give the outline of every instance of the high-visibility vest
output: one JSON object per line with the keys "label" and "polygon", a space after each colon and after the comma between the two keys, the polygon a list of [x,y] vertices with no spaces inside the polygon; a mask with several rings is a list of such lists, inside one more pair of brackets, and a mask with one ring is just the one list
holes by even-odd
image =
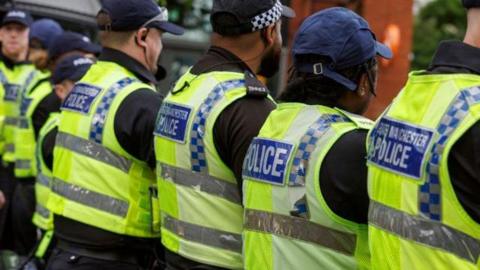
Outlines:
{"label": "high-visibility vest", "polygon": [[417,73],[412,73],[405,87],[384,114],[377,122],[369,135],[368,149],[370,209],[369,216],[369,234],[373,269],[479,269],[480,243],[480,225],[469,216],[457,198],[450,179],[448,158],[452,147],[465,132],[480,119],[480,76],[463,74],[435,75],[424,75]]}
{"label": "high-visibility vest", "polygon": [[54,214],[114,233],[135,237],[148,238],[158,237],[160,232],[159,224],[153,224],[151,206],[152,205],[150,191],[155,184],[155,172],[143,161],[138,160],[123,149],[116,137],[114,127],[115,116],[120,105],[127,96],[135,91],[146,88],[154,90],[151,86],[141,82],[128,70],[113,62],[99,61],[91,67],[84,77],[77,83],[62,105],[61,120],[54,150],[53,180],[47,206]]}
{"label": "high-visibility vest", "polygon": [[17,126],[20,106],[21,97],[27,87],[35,80],[37,73],[33,65],[27,64],[14,66],[11,70],[7,68],[3,62],[0,65],[0,81],[3,97],[3,110],[4,116],[2,132],[2,138],[4,142],[3,157],[4,162],[12,163],[15,161],[14,154],[14,145],[15,131]]}
{"label": "high-visibility vest", "polygon": [[36,177],[35,153],[36,143],[35,133],[33,125],[32,117],[40,102],[48,95],[52,92],[52,87],[49,79],[51,75],[47,72],[42,73],[38,72],[36,78],[25,91],[20,98],[20,110],[14,140],[15,174],[16,178]]}
{"label": "high-visibility vest", "polygon": [[50,194],[53,173],[47,165],[43,157],[42,145],[46,136],[56,128],[58,128],[60,120],[60,113],[51,113],[49,118],[39,132],[38,141],[36,148],[36,157],[37,173],[35,186],[36,206],[32,221],[38,227],[46,231],[53,229],[53,214],[48,210],[47,206],[48,198]]}
{"label": "high-visibility vest", "polygon": [[162,227],[162,243],[169,250],[191,260],[210,265],[232,269],[243,269],[242,256],[242,238],[243,210],[239,188],[233,172],[221,159],[214,144],[213,129],[216,119],[226,107],[246,95],[245,74],[234,72],[219,71],[196,75],[187,72],[177,83],[173,91],[166,97],[158,115],[155,131],[155,150],[157,161],[157,171]]}
{"label": "high-visibility vest", "polygon": [[243,167],[243,200],[245,208],[244,251],[246,269],[369,269],[369,256],[367,236],[367,225],[354,222],[341,217],[333,212],[326,202],[320,188],[320,171],[325,157],[336,141],[343,135],[356,129],[369,129],[373,123],[368,119],[333,108],[295,103],[282,103],[269,115],[258,136],[253,139],[246,156]]}

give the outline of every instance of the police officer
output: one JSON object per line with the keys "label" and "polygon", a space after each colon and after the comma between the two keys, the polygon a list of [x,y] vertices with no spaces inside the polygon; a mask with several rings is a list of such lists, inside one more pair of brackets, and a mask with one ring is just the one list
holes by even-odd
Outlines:
{"label": "police officer", "polygon": [[18,247],[18,243],[13,243],[13,239],[11,213],[11,198],[15,187],[14,174],[14,132],[16,127],[20,104],[20,97],[25,85],[35,77],[35,70],[33,66],[27,62],[29,26],[32,22],[31,16],[26,12],[21,10],[13,9],[8,12],[3,19],[0,32],[2,43],[0,59],[0,80],[1,84],[0,91],[1,98],[0,107],[0,114],[2,117],[1,145],[0,145],[4,166],[0,166],[0,188],[4,193],[7,201],[5,207],[0,212],[0,249],[14,249]]}
{"label": "police officer", "polygon": [[29,58],[38,71],[33,80],[31,80],[20,97],[20,108],[14,140],[15,176],[17,183],[12,201],[13,236],[16,242],[22,245],[16,251],[21,255],[27,255],[34,246],[37,240],[36,228],[31,221],[35,208],[35,199],[34,186],[36,173],[35,162],[35,150],[36,140],[39,131],[47,119],[50,113],[56,110],[57,105],[48,98],[52,92],[52,88],[50,82],[50,73],[47,69],[47,48],[55,38],[64,31],[57,22],[49,19],[43,19],[35,22],[30,26]]}
{"label": "police officer", "polygon": [[168,10],[159,7],[150,0],[104,0],[97,16],[103,50],[97,62],[92,65],[84,77],[78,82],[62,104],[61,115],[53,158],[53,180],[47,206],[54,214],[54,231],[57,238],[57,249],[49,259],[47,269],[132,269],[147,268],[154,244],[160,235],[158,222],[153,221],[152,214],[151,187],[155,184],[153,142],[153,133],[155,118],[162,99],[153,88],[156,82],[154,75],[158,69],[157,64],[162,47],[162,33],[182,34],[184,29],[168,22]]}
{"label": "police officer", "polygon": [[[39,132],[36,148],[37,174],[37,180],[35,185],[36,211],[33,217],[33,223],[45,233],[35,252],[35,257],[43,264],[45,259],[50,255],[53,235],[53,215],[47,208],[48,197],[50,193],[50,184],[52,181],[53,151],[55,139],[60,119],[59,113],[54,112],[50,114],[48,119]],[[62,102],[73,87],[75,82],[82,78],[94,62],[94,60],[81,54],[73,54],[65,58],[57,64],[50,80],[54,86],[56,94]]]}
{"label": "police officer", "polygon": [[166,259],[169,269],[216,269],[220,268],[243,269],[241,237],[243,220],[243,210],[240,193],[242,182],[241,177],[242,163],[251,139],[256,135],[267,116],[275,107],[266,87],[256,79],[256,73],[269,77],[277,71],[281,42],[281,16],[294,17],[294,11],[275,0],[238,1],[234,0],[214,0],[210,22],[213,27],[212,46],[204,56],[184,75],[180,78],[162,106],[157,119],[155,145],[159,183],[160,212],[162,219],[162,242],[166,248]]}
{"label": "police officer", "polygon": [[302,23],[294,40],[293,49],[294,64],[287,88],[279,97],[280,103],[267,119],[258,136],[253,139],[243,164],[245,220],[244,243],[245,269],[369,269],[369,259],[367,235],[367,221],[368,207],[366,153],[365,141],[368,129],[372,126],[371,121],[360,116],[367,108],[376,88],[377,66],[376,56],[391,57],[391,51],[385,46],[377,42],[366,21],[355,13],[345,8],[330,8],[310,16]]}
{"label": "police officer", "polygon": [[428,70],[411,73],[405,87],[377,123],[369,136],[368,151],[369,173],[369,194],[372,200],[369,217],[370,242],[373,269],[478,269],[480,250],[480,199],[477,193],[480,189],[479,143],[480,64],[480,0],[466,0],[462,2],[467,9],[468,26],[464,41],[447,41],[441,42]]}

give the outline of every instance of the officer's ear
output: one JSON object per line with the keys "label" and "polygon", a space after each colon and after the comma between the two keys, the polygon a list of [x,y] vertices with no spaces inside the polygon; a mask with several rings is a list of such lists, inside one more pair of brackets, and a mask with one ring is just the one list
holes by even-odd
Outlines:
{"label": "officer's ear", "polygon": [[371,86],[370,86],[368,77],[367,73],[363,73],[365,74],[362,74],[359,81],[358,82],[358,86],[356,92],[355,90],[356,95],[360,97],[364,97],[365,95],[369,94],[369,90]]}
{"label": "officer's ear", "polygon": [[135,34],[134,40],[135,38],[135,43],[139,46],[145,48],[147,47],[146,38],[148,33],[148,29],[146,28],[140,28]]}
{"label": "officer's ear", "polygon": [[277,24],[273,24],[269,26],[261,31],[261,37],[266,47],[268,47],[274,44],[277,37],[277,33],[276,28],[277,28]]}

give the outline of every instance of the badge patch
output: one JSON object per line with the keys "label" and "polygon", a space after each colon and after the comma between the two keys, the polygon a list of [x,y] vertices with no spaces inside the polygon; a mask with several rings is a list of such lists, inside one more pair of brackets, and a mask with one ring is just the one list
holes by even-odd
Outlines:
{"label": "badge patch", "polygon": [[161,107],[158,116],[154,134],[180,143],[185,143],[186,130],[192,109],[188,107],[167,102],[164,102]]}
{"label": "badge patch", "polygon": [[425,157],[431,143],[433,135],[433,131],[386,118],[382,118],[372,131],[370,137],[370,144],[368,157],[368,161],[390,171],[394,172],[416,179],[421,179]]}
{"label": "badge patch", "polygon": [[249,148],[243,164],[243,170],[242,175],[247,178],[276,185],[285,185],[286,170],[294,145],[286,142],[258,138],[254,138]]}
{"label": "badge patch", "polygon": [[84,114],[88,114],[90,110],[92,104],[95,99],[101,91],[101,88],[86,84],[80,83],[76,84],[72,90],[63,103],[61,109],[65,110],[77,112]]}
{"label": "badge patch", "polygon": [[20,85],[7,83],[7,84],[4,85],[5,94],[4,99],[5,101],[9,101],[16,102],[18,98],[18,96],[20,92],[21,87]]}

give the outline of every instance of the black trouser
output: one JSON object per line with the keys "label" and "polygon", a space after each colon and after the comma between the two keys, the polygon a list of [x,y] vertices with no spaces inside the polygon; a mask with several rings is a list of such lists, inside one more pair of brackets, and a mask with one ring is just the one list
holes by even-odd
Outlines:
{"label": "black trouser", "polygon": [[12,202],[13,194],[15,189],[16,183],[14,175],[14,164],[10,163],[6,166],[3,165],[1,160],[2,158],[0,155],[0,189],[4,194],[6,201],[5,205],[0,211],[0,250],[4,250],[7,249],[12,250],[15,248],[13,235],[14,237],[12,222]]}
{"label": "black trouser", "polygon": [[166,249],[165,250],[166,270],[227,270],[224,268],[222,268],[205,264],[199,262],[193,261],[181,256]]}
{"label": "black trouser", "polygon": [[37,242],[37,229],[31,220],[35,211],[35,207],[36,203],[35,198],[35,178],[29,178],[27,179],[16,179],[17,183],[12,200],[12,219],[14,246],[13,250],[18,254],[22,256],[27,256],[34,248]]}
{"label": "black trouser", "polygon": [[157,269],[164,269],[162,268],[154,268],[154,258],[153,254],[144,254],[147,252],[120,250],[99,250],[84,248],[70,246],[61,240],[57,240],[57,245],[48,261],[46,269],[49,270],[62,270],[66,269],[81,270],[91,270],[95,269],[114,270],[134,270]]}

